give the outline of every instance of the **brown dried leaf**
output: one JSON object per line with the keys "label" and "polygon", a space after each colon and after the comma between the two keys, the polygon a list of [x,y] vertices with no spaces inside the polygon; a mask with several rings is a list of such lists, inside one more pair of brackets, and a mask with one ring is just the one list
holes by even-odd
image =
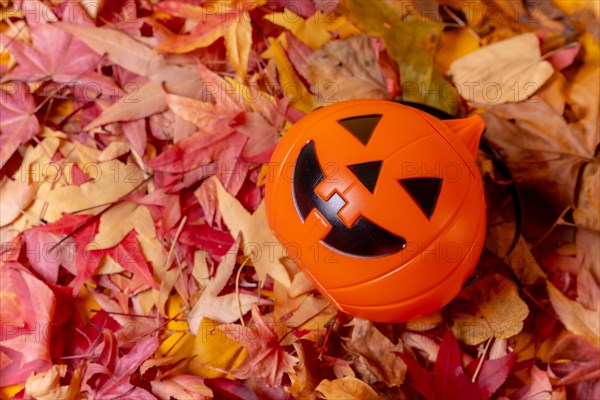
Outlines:
{"label": "brown dried leaf", "polygon": [[477,345],[493,337],[500,339],[506,339],[516,335],[523,329],[523,322],[529,313],[528,307],[519,296],[517,286],[511,281],[502,275],[494,273],[486,276],[478,281],[473,285],[462,291],[449,307],[451,318],[454,323],[452,328],[457,338],[468,345]]}
{"label": "brown dried leaf", "polygon": [[596,162],[588,163],[583,172],[582,183],[582,187],[579,194],[578,203],[573,213],[573,217],[576,224],[580,227],[599,232],[600,230],[600,165]]}
{"label": "brown dried leaf", "polygon": [[[549,198],[558,210],[574,204],[575,190],[580,169],[585,164],[593,159],[595,148],[599,142],[597,131],[582,120],[571,122],[566,120],[564,115],[568,108],[586,107],[566,100],[568,87],[564,77],[556,72],[552,79],[539,91],[526,102],[484,106],[487,112],[482,115],[487,125],[486,137],[502,148],[506,155],[506,160],[517,182],[530,187]],[[585,109],[590,113],[595,112],[590,109]],[[547,182],[557,182],[550,186]]]}
{"label": "brown dried leaf", "polygon": [[346,347],[348,351],[356,356],[354,363],[355,368],[362,380],[370,384],[380,381],[390,386],[399,386],[404,382],[407,366],[394,352],[403,352],[403,346],[401,342],[394,344],[377,329],[373,325],[370,321],[358,318],[354,318],[348,325],[354,327],[351,336],[347,341]]}
{"label": "brown dried leaf", "polygon": [[354,36],[346,39],[331,41],[320,50],[312,54],[309,60],[308,75],[312,85],[317,91],[316,99],[321,103],[361,98],[389,98],[384,77],[378,65],[375,50],[373,46],[371,37],[364,35],[362,36]]}
{"label": "brown dried leaf", "polygon": [[317,358],[317,354],[311,343],[303,341],[299,341],[293,344],[299,358],[299,363],[294,366],[292,370],[288,372],[291,383],[290,387],[285,389],[297,399],[316,400],[315,388],[319,385],[321,378],[320,364]]}

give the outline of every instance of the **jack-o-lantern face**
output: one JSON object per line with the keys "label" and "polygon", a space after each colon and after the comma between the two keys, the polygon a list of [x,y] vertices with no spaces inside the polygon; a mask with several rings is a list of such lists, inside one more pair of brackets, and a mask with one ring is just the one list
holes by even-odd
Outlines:
{"label": "jack-o-lantern face", "polygon": [[[320,109],[305,117],[285,134],[273,156],[271,166],[274,171],[267,183],[266,201],[269,224],[290,255],[316,284],[319,289],[341,310],[358,316],[381,321],[402,321],[437,310],[454,297],[474,267],[481,251],[485,229],[485,207],[481,179],[474,162],[474,151],[483,127],[481,120],[451,121],[445,124],[418,110],[390,102],[375,100],[361,100],[340,103]],[[456,129],[471,139],[468,148],[455,133]]]}

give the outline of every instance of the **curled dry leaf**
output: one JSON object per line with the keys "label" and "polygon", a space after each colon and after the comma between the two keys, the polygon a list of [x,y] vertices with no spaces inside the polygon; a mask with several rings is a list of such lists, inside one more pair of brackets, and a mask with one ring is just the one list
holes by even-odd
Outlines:
{"label": "curled dry leaf", "polygon": [[298,399],[314,400],[318,397],[315,391],[323,376],[326,371],[323,367],[323,363],[318,360],[317,349],[310,343],[306,341],[299,341],[293,344],[299,358],[299,363],[294,366],[288,373],[291,383],[290,387],[285,390]]}
{"label": "curled dry leaf", "polygon": [[65,377],[67,370],[67,365],[61,364],[54,364],[48,371],[41,373],[31,375],[27,380],[25,384],[25,393],[33,398],[41,400],[73,400],[78,399],[80,395],[81,373],[81,368],[77,368],[69,384],[65,385],[60,385],[60,379]]}
{"label": "curled dry leaf", "polygon": [[473,285],[462,291],[449,307],[454,324],[452,328],[457,338],[468,345],[477,345],[493,337],[506,339],[517,335],[523,328],[523,322],[529,313],[529,309],[527,305],[519,296],[516,284],[500,274],[491,274],[479,280]]}
{"label": "curled dry leaf", "polygon": [[360,376],[362,380],[370,384],[380,381],[389,386],[400,386],[404,381],[407,368],[406,364],[399,358],[393,352],[403,352],[403,346],[402,342],[394,344],[385,336],[369,321],[355,317],[348,325],[353,327],[351,338],[347,339],[346,346],[349,352],[355,355],[354,367]]}
{"label": "curled dry leaf", "polygon": [[550,77],[554,71],[553,66],[542,58],[538,37],[533,33],[525,33],[484,47],[469,54],[453,62],[450,66],[449,72],[458,88],[462,97],[471,102],[481,104],[498,104],[523,101],[535,93]]}
{"label": "curled dry leaf", "polygon": [[600,347],[600,320],[598,316],[599,307],[593,310],[587,309],[579,303],[570,299],[566,296],[549,281],[547,281],[548,296],[553,307],[559,318],[566,328],[573,333],[583,336],[598,347]]}

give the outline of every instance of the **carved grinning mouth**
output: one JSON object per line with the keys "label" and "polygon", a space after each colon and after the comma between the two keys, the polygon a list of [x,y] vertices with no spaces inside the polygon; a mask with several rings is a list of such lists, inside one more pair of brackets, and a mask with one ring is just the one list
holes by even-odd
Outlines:
{"label": "carved grinning mouth", "polygon": [[[347,226],[337,214],[347,202],[337,192],[325,200],[315,192],[316,187],[322,182],[325,176],[317,156],[314,141],[308,141],[301,150],[294,169],[293,182],[293,196],[297,211],[304,221],[314,208],[331,224],[331,229],[321,242],[339,252],[358,257],[381,257],[403,250],[406,246],[406,239],[394,234],[364,216],[360,216],[351,226]],[[398,181],[423,212],[426,217],[430,219],[436,207],[442,184],[442,178],[423,177],[417,178],[402,179]],[[367,146],[382,116],[377,114],[342,119],[338,121],[348,132],[365,146]],[[363,163],[348,165],[348,168],[370,192],[374,192],[382,166],[382,159]]]}

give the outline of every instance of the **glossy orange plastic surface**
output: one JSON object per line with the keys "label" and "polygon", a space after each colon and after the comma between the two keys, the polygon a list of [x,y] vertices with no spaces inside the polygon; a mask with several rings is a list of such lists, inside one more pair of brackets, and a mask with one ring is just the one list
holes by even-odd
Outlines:
{"label": "glossy orange plastic surface", "polygon": [[415,319],[438,310],[454,298],[476,266],[483,247],[485,232],[485,201],[481,177],[474,160],[480,136],[485,126],[483,120],[476,116],[462,120],[442,121],[414,108],[383,100],[352,100],[324,107],[307,115],[285,133],[272,156],[266,186],[266,205],[269,225],[292,259],[298,264],[323,294],[341,311],[374,321],[399,322]]}

